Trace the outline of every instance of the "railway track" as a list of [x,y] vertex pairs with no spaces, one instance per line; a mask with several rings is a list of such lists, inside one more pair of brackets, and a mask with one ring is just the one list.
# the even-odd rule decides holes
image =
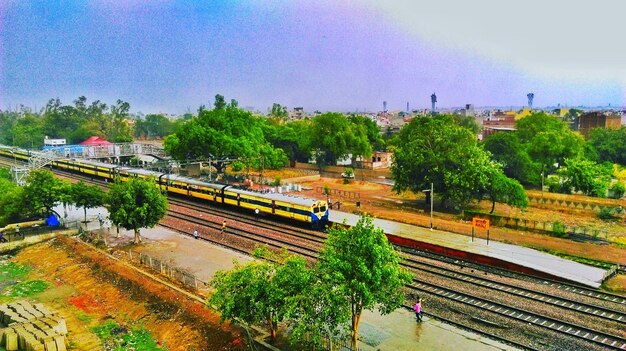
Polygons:
[[458,302],[466,305],[470,305],[482,310],[501,315],[508,318],[517,320],[521,322],[528,323],[563,334],[574,337],[605,347],[618,350],[626,350],[626,338],[616,336],[569,323],[536,313],[527,311],[496,302],[462,293],[456,291],[420,281],[414,281],[412,286],[417,290]]
[[[494,313],[501,316],[540,327],[593,343],[602,347],[626,350],[626,340],[620,337],[576,325],[486,299],[421,281],[411,285],[411,289],[477,308],[485,313]],[[242,223],[254,226],[256,230],[246,230],[230,227],[224,234],[257,243],[261,243],[275,248],[290,247],[292,252],[302,255],[311,259],[317,259],[317,253],[325,238],[325,234],[301,229],[295,230],[288,225],[271,221],[240,213],[235,214],[219,207],[195,203],[170,197],[170,203]],[[446,277],[448,279],[510,295],[516,298],[525,298],[560,308],[564,308],[571,312],[594,316],[622,324],[626,322],[626,313],[606,308],[534,291],[497,281],[482,278],[429,264],[409,258],[407,267]],[[619,296],[563,283],[540,280],[559,291],[565,291],[620,305],[626,305],[626,298]],[[206,228],[216,233],[220,231],[222,224],[172,210],[167,214],[173,218]],[[217,240],[214,236],[202,236],[203,239],[237,251],[248,253],[249,251],[227,244],[227,240]],[[484,334],[485,332],[466,326],[462,327]],[[515,342],[498,336],[504,342],[515,344]],[[177,228],[171,228],[184,234],[192,235]],[[63,173],[76,178],[75,173]],[[259,233],[265,231],[274,234]],[[507,274],[507,277],[518,273]],[[89,177],[79,177],[84,180]],[[102,185],[103,182],[93,182]]]

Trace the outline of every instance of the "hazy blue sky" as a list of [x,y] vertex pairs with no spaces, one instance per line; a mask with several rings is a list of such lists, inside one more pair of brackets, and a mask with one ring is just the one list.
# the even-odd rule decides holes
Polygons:
[[303,106],[305,110],[374,111],[382,109],[382,101],[386,100],[390,109],[405,109],[408,100],[412,109],[430,107],[430,94],[437,92],[438,106],[449,107],[472,103],[477,106],[525,106],[527,92],[535,92],[535,106],[560,105],[623,105],[626,97],[626,48],[624,44],[626,3],[620,0],[604,1],[527,0],[522,2],[488,0],[386,1],[369,0],[259,1],[216,1],[196,2],[141,0],[111,1],[24,1],[0,0],[0,109],[21,104],[40,108],[51,98],[58,97],[67,104],[80,95],[110,103],[120,99],[130,102],[133,111],[183,113],[189,108],[194,112],[200,104],[211,104],[217,92],[265,112],[274,101],[291,107]]

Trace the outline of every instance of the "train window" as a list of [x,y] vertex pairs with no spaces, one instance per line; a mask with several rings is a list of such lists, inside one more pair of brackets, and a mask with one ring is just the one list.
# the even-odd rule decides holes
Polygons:
[[320,209],[321,212],[325,212],[326,211],[326,207],[325,206],[321,206]]
[[319,209],[320,211],[319,207],[313,207],[313,212],[315,213],[319,213]]

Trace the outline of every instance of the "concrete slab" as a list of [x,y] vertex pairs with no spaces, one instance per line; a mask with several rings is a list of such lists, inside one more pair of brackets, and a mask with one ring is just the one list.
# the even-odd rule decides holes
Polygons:
[[[472,241],[471,237],[458,234],[410,225],[382,219],[374,219],[374,224],[382,229],[388,234],[392,234],[413,240],[427,243],[506,261],[541,272],[591,287],[598,288],[603,281],[606,271],[602,269],[582,264],[528,248],[492,241],[476,238]],[[354,214],[338,211],[330,211],[330,222],[345,223],[349,225],[355,225],[360,217]]]

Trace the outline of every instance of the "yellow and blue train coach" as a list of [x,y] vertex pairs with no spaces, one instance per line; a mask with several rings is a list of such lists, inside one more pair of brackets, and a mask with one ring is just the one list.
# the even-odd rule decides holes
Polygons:
[[[278,193],[262,193],[239,188],[229,185],[206,182],[183,176],[127,167],[90,160],[61,159],[51,162],[52,166],[62,169],[114,181],[126,181],[130,178],[154,179],[161,190],[165,192],[204,200],[253,211],[257,210],[265,215],[279,217],[310,224],[314,228],[322,228],[328,223],[329,215],[328,205],[326,201]],[[11,148],[0,148],[0,155],[27,161],[30,156],[30,151]]]

